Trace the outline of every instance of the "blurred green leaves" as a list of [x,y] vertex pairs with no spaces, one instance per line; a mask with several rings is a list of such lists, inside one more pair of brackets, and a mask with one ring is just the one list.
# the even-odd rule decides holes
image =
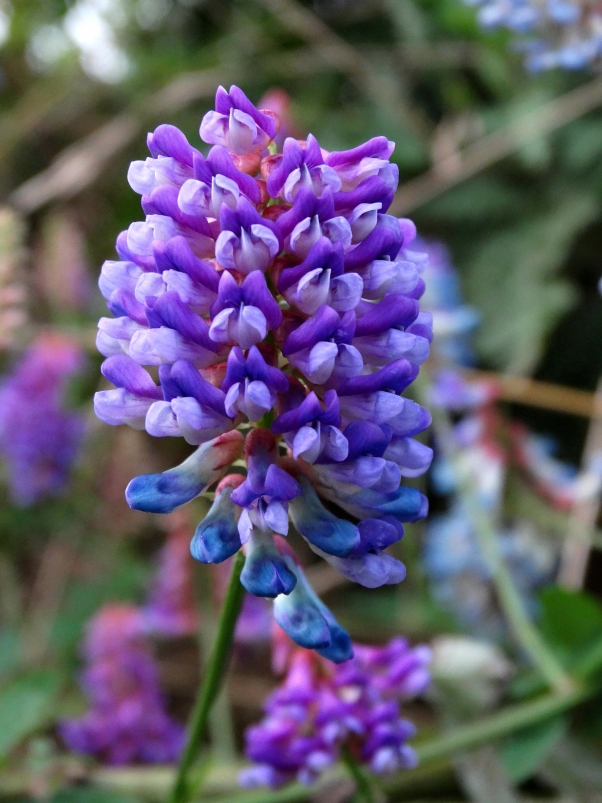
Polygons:
[[26,737],[51,723],[54,711],[54,707],[61,683],[61,673],[50,670],[40,670],[26,673],[9,681],[0,688],[0,759],[4,757]]
[[483,322],[476,336],[476,345],[481,356],[490,363],[511,373],[527,373],[534,369],[541,354],[547,333],[560,316],[569,309],[575,297],[570,284],[558,275],[574,239],[599,214],[600,204],[598,199],[587,193],[566,192],[557,202],[544,210],[535,209],[519,223],[490,235],[467,263],[466,288],[470,300],[483,313]]

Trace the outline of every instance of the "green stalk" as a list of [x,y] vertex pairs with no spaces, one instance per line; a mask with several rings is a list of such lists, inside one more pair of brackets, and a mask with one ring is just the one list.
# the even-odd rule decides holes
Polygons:
[[563,694],[550,693],[530,701],[510,705],[496,713],[472,723],[456,727],[454,731],[422,744],[414,745],[421,763],[433,762],[453,755],[456,753],[470,750],[501,738],[515,731],[548,719],[577,705],[595,692],[596,688],[584,686]]
[[373,792],[371,783],[367,774],[364,770],[358,763],[347,747],[344,747],[341,752],[341,757],[342,761],[356,785],[359,794],[359,798],[365,803],[375,803],[376,798]]
[[505,562],[499,551],[497,536],[490,517],[478,503],[472,490],[463,482],[460,490],[475,528],[475,533],[485,560],[492,574],[492,580],[499,602],[509,626],[517,641],[529,656],[550,687],[560,694],[569,692],[574,686],[573,681],[560,663],[528,616],[523,602]]
[[457,451],[448,416],[444,411],[434,407],[432,411],[434,427],[440,447],[450,462],[456,465],[456,475],[459,479],[459,492],[474,526],[476,536],[482,551],[484,559],[492,574],[492,581],[503,613],[516,640],[538,669],[548,685],[560,695],[568,693],[574,689],[574,682],[540,634],[528,615],[521,596],[515,585],[510,572],[499,551],[497,535],[491,515],[483,508],[470,482],[462,476],[462,468],[457,465]]
[[241,609],[244,597],[244,589],[240,582],[240,577],[245,561],[244,554],[240,550],[236,557],[219,619],[215,644],[206,668],[206,672],[189,723],[187,743],[179,765],[174,786],[169,799],[171,803],[186,803],[194,792],[189,781],[190,771],[198,755],[207,727],[209,715],[219,692],[220,686],[226,674],[237,620]]

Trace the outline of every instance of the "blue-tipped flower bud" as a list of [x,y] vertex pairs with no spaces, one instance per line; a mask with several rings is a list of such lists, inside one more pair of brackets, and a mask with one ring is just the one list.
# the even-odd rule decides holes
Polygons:
[[325,605],[318,598],[301,569],[288,554],[285,559],[290,569],[296,574],[297,583],[291,594],[278,596],[274,603],[274,616],[277,623],[298,645],[317,650],[320,654],[336,663],[348,660],[353,656],[351,641],[345,630],[341,628]]
[[256,596],[272,598],[290,594],[296,586],[297,578],[277,549],[272,534],[263,531],[257,527],[252,527],[246,546],[246,561],[241,576],[241,582],[245,589]]
[[338,518],[323,506],[307,478],[299,475],[298,480],[302,488],[302,495],[292,500],[289,504],[289,511],[293,522],[298,532],[312,544],[330,555],[341,557],[348,557],[359,547],[361,540],[358,528],[349,521]]
[[206,564],[216,564],[222,562],[236,553],[241,547],[238,524],[241,508],[230,500],[231,495],[233,490],[245,480],[241,474],[232,474],[225,477],[217,487],[214,501],[207,515],[198,525],[190,546],[191,555],[197,560]]
[[213,483],[221,478],[231,463],[239,457],[242,451],[243,438],[240,432],[232,431],[202,445],[179,466],[159,474],[149,474],[136,477],[129,484],[126,490],[126,500],[131,508],[154,513],[168,513],[197,496]]

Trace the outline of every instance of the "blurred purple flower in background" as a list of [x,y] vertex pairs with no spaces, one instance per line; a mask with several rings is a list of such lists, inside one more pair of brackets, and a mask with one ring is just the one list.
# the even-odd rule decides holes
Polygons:
[[93,755],[105,763],[118,765],[136,763],[163,763],[175,761],[183,745],[184,729],[166,714],[163,699],[160,691],[157,668],[145,637],[146,628],[143,613],[140,608],[126,605],[110,604],[100,609],[89,624],[84,650],[87,667],[83,674],[82,683],[92,707],[82,718],[62,722],[60,732],[68,747],[74,751]]
[[69,472],[77,456],[84,432],[84,422],[81,416],[66,409],[65,394],[67,382],[83,367],[83,354],[77,345],[65,337],[56,334],[44,333],[38,338],[0,385],[0,450],[12,499],[19,506],[31,505],[45,496],[59,493],[67,481]]
[[526,54],[526,67],[535,72],[555,68],[562,68],[566,70],[578,70],[598,61],[602,52],[602,13],[598,5],[581,0],[546,0],[540,3],[533,0],[465,0],[468,4],[478,7],[478,20],[485,29],[505,28],[520,36],[515,43],[516,50]]
[[303,783],[312,783],[323,771],[337,762],[344,747],[356,758],[378,775],[416,766],[417,756],[407,742],[416,733],[413,724],[402,718],[400,703],[420,695],[429,686],[431,650],[423,644],[413,648],[403,638],[396,638],[383,647],[369,647],[354,644],[354,658],[338,666],[306,650],[295,648],[288,654],[288,666],[284,681],[269,697],[264,707],[266,715],[261,723],[246,729],[246,754],[255,764],[241,773],[241,784],[250,787],[264,785],[276,787],[295,779]]

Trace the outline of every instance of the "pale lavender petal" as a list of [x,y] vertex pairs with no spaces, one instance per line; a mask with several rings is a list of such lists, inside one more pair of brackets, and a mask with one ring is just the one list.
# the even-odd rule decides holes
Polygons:
[[330,296],[329,305],[339,312],[344,312],[355,309],[361,298],[363,289],[363,282],[360,276],[356,273],[348,273],[331,280],[330,287]]
[[154,329],[137,330],[130,342],[128,353],[135,361],[142,365],[159,365],[163,363],[173,363],[180,359],[187,360],[198,368],[203,368],[216,363],[220,359],[215,353],[211,352],[199,345],[184,340],[179,333],[166,327],[162,327]]
[[352,232],[348,221],[343,216],[338,216],[326,221],[322,226],[322,231],[324,235],[334,243],[340,242],[345,250],[351,245],[352,239]]
[[209,336],[214,342],[221,343],[227,343],[231,341],[230,328],[230,317],[237,314],[233,308],[226,308],[220,312],[214,317],[209,329]]
[[203,118],[200,127],[200,136],[202,140],[208,144],[221,145],[227,147],[228,143],[226,138],[226,134],[228,127],[228,116],[219,113],[215,111],[208,111]]
[[375,227],[377,223],[378,212],[382,207],[382,203],[363,203],[355,207],[349,219],[352,233],[352,243],[356,244],[364,240],[371,232]]
[[216,241],[215,248],[216,259],[222,267],[230,269],[236,269],[236,265],[234,259],[234,249],[240,246],[240,240],[232,231],[221,231]]
[[417,477],[424,473],[429,467],[432,461],[433,454],[433,450],[429,447],[412,438],[393,438],[384,454],[385,458],[396,462],[400,467],[402,476],[409,477]]
[[241,388],[241,383],[237,382],[231,386],[227,392],[224,404],[226,412],[228,416],[235,417],[240,408]]
[[321,451],[321,444],[320,433],[312,427],[304,426],[299,429],[295,435],[293,441],[292,450],[294,458],[297,459],[301,456],[308,463],[314,463]]
[[109,299],[115,289],[120,289],[133,294],[138,280],[143,273],[142,268],[132,262],[108,260],[103,263],[99,280],[99,287],[102,294],[105,299]]
[[268,505],[265,514],[265,522],[273,531],[282,535],[287,535],[288,533],[289,522],[288,517],[288,508],[286,504],[279,501],[271,501]]
[[189,179],[181,186],[178,196],[178,205],[182,212],[189,215],[201,215],[206,216],[211,213],[211,187],[205,183],[195,179]]
[[147,432],[154,437],[179,437],[183,436],[170,402],[158,401],[152,404],[148,410],[146,417],[145,427]]
[[240,346],[243,350],[247,350],[252,346],[264,339],[267,333],[267,322],[265,316],[261,310],[256,307],[242,305],[238,316],[233,316],[230,320],[229,328],[232,335],[232,340]]
[[313,245],[319,240],[322,235],[322,228],[319,220],[317,216],[305,218],[295,226],[290,235],[287,244],[290,249],[302,259],[306,258]]
[[266,412],[272,408],[275,400],[275,395],[269,389],[263,381],[250,381],[246,380],[246,384],[244,396],[244,407],[243,411],[251,421],[259,421]]
[[145,419],[148,409],[153,403],[152,399],[141,397],[122,388],[97,392],[94,397],[94,408],[96,416],[102,421],[111,425],[126,424],[135,429],[142,430],[145,425]]
[[159,273],[145,272],[140,277],[135,287],[134,294],[137,300],[144,304],[148,296],[159,296],[166,292],[167,288],[162,274]]

